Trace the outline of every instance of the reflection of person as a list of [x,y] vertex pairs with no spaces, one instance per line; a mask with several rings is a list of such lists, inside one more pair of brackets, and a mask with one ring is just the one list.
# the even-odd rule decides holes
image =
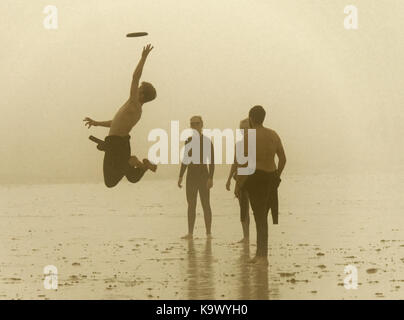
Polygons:
[[[214,268],[212,264],[213,260],[212,247],[212,239],[206,239],[205,246],[203,252],[198,253],[195,247],[195,242],[191,239],[188,243],[188,247],[187,266],[186,275],[188,279],[187,283],[188,299],[192,300],[201,299],[215,299]],[[197,248],[202,249],[202,246]]]
[[[267,217],[269,210],[272,206],[272,202],[280,182],[280,176],[286,164],[286,158],[280,137],[275,131],[263,126],[263,122],[266,114],[262,106],[255,106],[249,110],[249,119],[251,128],[256,129],[256,170],[252,175],[248,176],[244,186],[248,193],[256,224],[257,234],[257,246],[256,257],[250,261],[253,263],[259,263],[268,264],[268,224]],[[275,163],[275,154],[279,158],[278,169]]]
[[[197,195],[199,194],[203,210],[207,237],[211,238],[211,225],[212,215],[210,203],[210,189],[213,185],[214,163],[214,154],[213,145],[209,138],[208,138],[202,134],[203,122],[201,116],[195,116],[191,118],[190,124],[192,129],[196,130],[196,133],[186,141],[186,144],[190,143],[197,133],[200,143],[200,159],[199,164],[191,161],[188,165],[183,163],[182,162],[178,181],[178,185],[181,189],[183,176],[187,169],[186,184],[186,194],[188,205],[188,234],[183,237],[183,239],[192,239],[196,215]],[[204,146],[210,146],[210,154],[203,154]],[[188,152],[188,157],[191,158],[192,148]],[[207,165],[207,161],[209,162],[209,166]]]
[[[139,181],[148,169],[156,171],[157,166],[153,164],[147,159],[140,160],[135,156],[131,156],[129,133],[141,118],[143,104],[150,101],[154,100],[156,96],[156,89],[149,83],[143,81],[139,87],[139,82],[146,59],[153,47],[149,43],[143,50],[141,58],[134,72],[132,82],[129,99],[125,103],[114,116],[113,120],[101,122],[95,121],[88,117],[84,119],[89,129],[92,126],[97,126],[110,127],[109,135],[106,137],[105,142],[100,139],[98,149],[105,151],[103,170],[104,172],[104,180],[107,187],[114,187],[125,175],[130,182],[134,183]],[[92,138],[93,141],[98,139]]]
[[[243,233],[243,238],[238,243],[249,243],[249,226],[250,222],[249,215],[249,200],[247,191],[242,186],[238,191],[238,198],[240,209],[240,219],[242,227]],[[226,189],[230,192],[231,180],[232,178],[236,179],[237,175],[237,171],[238,165],[236,156],[233,164],[232,164],[227,181],[226,185]],[[249,118],[240,121],[240,129],[245,130],[244,133],[249,129]],[[238,140],[237,145],[241,145],[241,148],[244,148],[244,139],[243,139],[239,141]]]
[[246,263],[250,258],[250,248],[249,243],[241,246],[239,259],[238,264],[239,269],[238,276],[238,284],[239,294],[238,299],[243,300],[247,300],[256,298],[251,294],[255,291],[253,285],[250,269]]

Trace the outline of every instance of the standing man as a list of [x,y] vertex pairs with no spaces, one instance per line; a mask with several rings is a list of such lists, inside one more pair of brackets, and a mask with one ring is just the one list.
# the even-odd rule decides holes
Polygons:
[[[286,158],[280,137],[275,131],[263,126],[266,113],[263,107],[257,105],[250,109],[249,114],[250,127],[256,130],[256,171],[246,179],[244,187],[248,193],[256,224],[257,236],[257,247],[256,256],[249,262],[268,265],[268,224],[267,217],[270,208],[273,208],[274,197],[280,182],[280,177],[286,163]],[[278,168],[275,162],[275,154],[278,158]]]
[[105,185],[109,188],[115,187],[124,176],[131,182],[135,183],[139,181],[147,170],[156,171],[157,166],[153,164],[147,159],[139,160],[136,156],[131,155],[130,142],[130,132],[140,119],[142,114],[142,108],[143,104],[151,101],[156,98],[156,91],[152,84],[147,82],[143,82],[139,85],[144,65],[149,54],[153,48],[149,43],[143,50],[140,60],[133,74],[129,98],[120,108],[116,113],[113,120],[99,122],[87,117],[83,120],[88,127],[97,126],[110,127],[109,134],[104,141],[91,136],[90,139],[98,143],[98,149],[105,152],[103,167],[104,179]]
[[[188,165],[182,162],[178,181],[178,187],[182,188],[183,175],[188,167],[186,179],[186,194],[188,206],[188,234],[181,238],[190,240],[193,239],[193,232],[195,223],[196,215],[197,195],[199,194],[203,210],[207,237],[209,240],[211,237],[211,227],[212,213],[210,203],[210,189],[213,185],[214,163],[214,151],[212,141],[202,134],[203,122],[201,116],[193,116],[190,121],[191,128],[195,130],[193,136],[187,139],[186,144],[184,158],[192,159],[192,148],[187,148],[193,139],[199,139],[199,153],[199,163],[194,163],[191,161]],[[209,152],[204,152],[204,145],[210,147],[210,154],[205,154]]]
[[[240,219],[242,227],[243,233],[243,238],[237,243],[249,244],[249,227],[250,223],[249,212],[249,201],[248,192],[243,188],[239,188],[236,192],[239,203],[240,209]],[[249,119],[247,118],[240,122],[239,128],[243,131],[244,135],[242,140],[238,141],[235,148],[235,157],[234,162],[231,167],[226,185],[226,190],[230,191],[231,182],[232,178],[241,181],[240,177],[238,177],[237,172],[239,166],[236,155],[237,146],[239,146],[245,150],[244,146],[248,146],[243,139],[247,139],[248,142],[248,129],[250,128]]]

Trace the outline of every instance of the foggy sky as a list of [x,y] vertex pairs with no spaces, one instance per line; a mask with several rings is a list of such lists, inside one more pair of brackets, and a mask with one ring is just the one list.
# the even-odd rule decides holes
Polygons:
[[[254,0],[203,0],[142,0],[30,1],[2,0],[1,4],[0,37],[2,45],[0,56],[1,115],[0,182],[102,181],[102,155],[88,139],[89,134],[104,138],[108,133],[108,128],[85,128],[82,119],[87,116],[97,120],[109,120],[128,97],[132,73],[140,57],[142,46],[150,42],[155,46],[144,68],[142,80],[153,82],[157,90],[157,100],[144,105],[142,118],[132,132],[132,152],[143,159],[152,143],[147,141],[148,132],[154,128],[169,129],[170,120],[179,120],[181,129],[187,128],[191,115],[202,115],[206,128],[236,128],[254,104],[262,104],[267,111],[266,125],[276,130],[282,138],[288,160],[285,173],[331,173],[359,171],[389,171],[403,169],[404,157],[402,137],[404,133],[403,101],[404,45],[402,14],[404,10],[404,2],[367,0],[353,3],[359,8],[359,30],[347,31],[343,27],[345,1],[288,0],[284,1]],[[45,15],[42,11],[47,4],[57,5],[59,13],[59,30],[46,30],[42,24]],[[161,165],[156,176],[175,179],[178,175],[179,165]],[[146,31],[150,36],[142,38],[125,38],[127,32]],[[229,166],[224,166],[218,175],[226,173]]]

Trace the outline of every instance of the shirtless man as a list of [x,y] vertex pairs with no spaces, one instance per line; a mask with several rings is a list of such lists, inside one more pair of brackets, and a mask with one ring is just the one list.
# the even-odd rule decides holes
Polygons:
[[[247,190],[256,223],[257,235],[257,248],[256,257],[251,260],[251,263],[268,264],[268,223],[267,219],[269,208],[273,208],[274,197],[280,182],[280,177],[286,163],[286,158],[280,137],[275,131],[263,126],[266,113],[262,106],[255,106],[249,110],[249,117],[250,127],[256,130],[256,169],[254,173],[247,178],[243,187]],[[278,158],[278,168],[275,162],[275,154]]]
[[149,43],[143,50],[140,60],[134,72],[130,92],[129,98],[114,116],[113,120],[100,122],[87,117],[83,120],[88,127],[95,126],[110,127],[109,135],[105,138],[105,142],[93,137],[89,138],[98,143],[98,149],[105,151],[104,161],[103,165],[104,181],[107,187],[111,188],[117,185],[124,175],[130,182],[135,183],[139,181],[147,170],[156,171],[157,166],[153,164],[147,159],[143,159],[142,163],[136,156],[131,156],[130,143],[130,137],[129,133],[141,118],[143,104],[150,101],[154,100],[156,96],[156,91],[152,84],[143,81],[139,87],[139,83],[143,68],[148,55],[153,48]]

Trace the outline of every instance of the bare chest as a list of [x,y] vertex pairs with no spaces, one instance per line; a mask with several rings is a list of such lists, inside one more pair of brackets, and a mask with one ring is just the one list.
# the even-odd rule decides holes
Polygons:
[[118,111],[115,115],[112,121],[111,126],[111,133],[122,135],[128,134],[129,132],[137,123],[140,120],[142,112],[141,107],[137,106],[130,105],[129,103],[125,103]]

